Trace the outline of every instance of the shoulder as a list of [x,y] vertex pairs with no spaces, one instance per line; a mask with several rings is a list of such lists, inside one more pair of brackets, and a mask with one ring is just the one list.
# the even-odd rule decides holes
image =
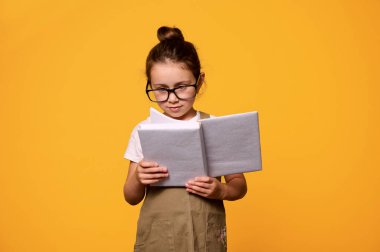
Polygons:
[[137,134],[138,128],[141,126],[139,125],[145,124],[149,124],[150,122],[150,117],[149,117],[144,120],[140,122],[136,125],[135,126],[132,131],[131,133],[131,137],[134,138],[138,138],[138,132]]
[[133,128],[127,148],[124,154],[124,158],[132,161],[137,163],[138,162],[143,158],[140,141],[138,133],[138,129],[140,125],[150,123],[150,119],[148,116],[148,118],[140,122]]
[[149,124],[151,122],[150,117],[147,117],[145,120],[141,121],[136,125],[135,126],[133,129],[133,131],[137,131],[137,129],[138,129],[140,125],[145,124]]
[[198,111],[199,117],[201,119],[211,118],[215,118],[217,116],[207,113],[208,112]]

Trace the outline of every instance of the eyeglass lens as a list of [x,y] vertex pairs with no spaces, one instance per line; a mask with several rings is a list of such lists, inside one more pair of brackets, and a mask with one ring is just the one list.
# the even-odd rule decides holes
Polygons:
[[148,92],[149,98],[153,101],[157,101],[159,102],[168,100],[169,96],[172,92],[176,95],[178,99],[180,99],[184,100],[193,98],[195,96],[196,90],[195,86],[191,86],[190,85],[186,86],[182,86],[172,89],[163,89],[165,88],[160,89],[152,90]]

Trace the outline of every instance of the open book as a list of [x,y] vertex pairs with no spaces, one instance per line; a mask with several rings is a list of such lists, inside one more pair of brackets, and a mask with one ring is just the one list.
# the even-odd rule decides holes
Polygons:
[[176,120],[166,116],[151,107],[150,124],[143,124],[139,126],[138,133],[140,138],[144,159],[148,161],[155,161],[161,166],[167,167],[169,172],[169,177],[164,180],[152,185],[155,186],[184,186],[187,181],[197,176],[207,176],[216,177],[230,174],[257,171],[261,169],[261,153],[258,120],[258,112],[253,112],[203,119],[197,122]]

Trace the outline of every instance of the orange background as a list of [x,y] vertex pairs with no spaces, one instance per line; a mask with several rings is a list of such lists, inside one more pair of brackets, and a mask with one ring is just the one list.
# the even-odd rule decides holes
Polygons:
[[175,25],[183,30],[185,37],[197,45],[207,80],[207,86],[197,103],[197,108],[217,115],[259,110],[264,171],[247,174],[249,192],[243,200],[227,203],[229,251],[260,251],[264,252],[291,251],[380,251],[380,170],[379,140],[380,90],[380,1],[172,1],[87,1],[22,1],[6,0],[0,2],[0,200],[0,251],[132,251],[139,206],[130,206],[124,202],[122,190],[129,163],[123,157],[132,127],[147,116],[150,104],[145,96],[144,62],[149,49],[157,43],[156,30],[160,25]]

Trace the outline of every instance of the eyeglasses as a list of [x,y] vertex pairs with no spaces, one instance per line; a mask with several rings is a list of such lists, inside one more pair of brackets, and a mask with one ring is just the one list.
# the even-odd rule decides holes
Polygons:
[[196,82],[197,83],[190,85],[181,85],[177,87],[171,89],[167,88],[149,89],[151,86],[150,82],[148,79],[146,86],[146,93],[150,101],[155,102],[164,102],[168,101],[170,94],[171,93],[175,93],[174,94],[178,99],[183,100],[188,100],[193,99],[196,95],[197,88],[199,79],[199,75]]

